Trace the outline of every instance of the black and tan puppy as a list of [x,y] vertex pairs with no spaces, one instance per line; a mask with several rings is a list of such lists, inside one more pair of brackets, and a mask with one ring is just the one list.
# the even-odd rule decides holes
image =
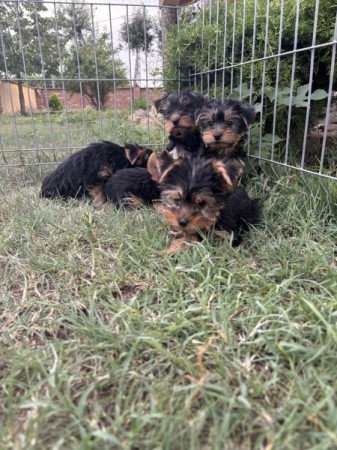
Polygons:
[[180,93],[174,93],[168,94],[157,100],[154,103],[157,112],[163,115],[165,122],[165,128],[169,135],[169,143],[166,150],[170,152],[173,158],[177,159],[184,156],[185,152],[196,152],[200,148],[201,140],[200,133],[196,125],[195,118],[195,112],[205,104],[206,100],[204,96],[197,94],[193,94],[189,92],[184,92]]
[[[248,228],[248,224],[253,224],[258,221],[260,213],[259,199],[250,199],[243,187],[237,187],[238,179],[242,172],[242,165],[234,158],[228,158],[221,161],[193,154],[177,160],[163,170],[159,159],[157,166],[151,176],[158,181],[161,194],[160,201],[155,206],[176,236],[170,246],[166,249],[166,253],[173,254],[186,247],[190,241],[194,241],[200,239],[200,233],[208,232],[213,227],[219,231],[224,230],[233,234],[232,245],[236,246],[241,243],[243,234]],[[154,154],[150,158],[155,159]]]
[[229,100],[208,100],[196,113],[196,123],[200,130],[203,143],[205,148],[203,155],[213,157],[234,157],[241,158],[247,156],[243,146],[244,138],[250,124],[254,121],[255,115],[254,108],[239,101]]
[[123,169],[118,171],[109,178],[104,184],[102,189],[103,194],[107,201],[113,203],[117,206],[130,207],[137,207],[143,205],[149,205],[160,198],[160,191],[158,186],[158,182],[152,179],[150,174],[146,168],[131,168],[129,169]]
[[100,141],[102,142],[92,143],[87,147],[73,154],[63,162],[51,173],[43,180],[41,191],[41,196],[51,198],[62,197],[60,198],[79,197],[89,195],[97,202],[104,202],[102,195],[102,186],[105,180],[109,178],[113,173],[121,169],[135,167],[146,167],[150,155],[153,151],[131,144],[127,144],[123,147],[108,141]]

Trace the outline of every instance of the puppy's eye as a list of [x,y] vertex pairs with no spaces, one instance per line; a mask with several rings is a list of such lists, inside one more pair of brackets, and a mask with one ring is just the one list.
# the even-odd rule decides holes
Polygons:
[[195,203],[199,206],[198,207],[202,208],[206,206],[206,202],[205,200],[201,200]]
[[227,125],[232,126],[234,122],[232,120],[228,120],[226,121]]

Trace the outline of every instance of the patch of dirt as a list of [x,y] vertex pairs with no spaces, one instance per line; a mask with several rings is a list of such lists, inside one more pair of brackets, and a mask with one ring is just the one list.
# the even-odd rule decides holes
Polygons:
[[125,285],[121,287],[117,292],[116,290],[116,294],[121,300],[125,301],[129,301],[134,297],[140,292],[144,291],[145,287],[143,284],[134,284],[132,285]]

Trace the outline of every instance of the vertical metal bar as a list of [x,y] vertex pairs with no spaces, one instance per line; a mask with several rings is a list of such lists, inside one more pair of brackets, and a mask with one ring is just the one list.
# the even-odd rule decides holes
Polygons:
[[[232,52],[231,65],[233,65],[235,61],[235,36],[236,20],[237,0],[234,0],[233,22],[232,39]],[[230,87],[230,91],[231,95],[233,93],[234,73],[234,69],[235,68],[231,67],[231,74]]]
[[10,78],[8,70],[7,63],[5,44],[4,40],[2,27],[0,25],[0,36],[2,51],[3,59],[4,61],[5,77],[7,81],[9,88],[9,94],[12,111],[12,121],[14,132],[16,143],[16,149],[19,150],[20,148],[20,142],[17,125],[16,118],[14,110],[14,106],[12,94],[11,89]]
[[[311,51],[310,65],[309,74],[309,79],[308,102],[306,110],[306,114],[304,131],[303,140],[302,152],[301,161],[301,168],[304,168],[306,149],[307,138],[309,123],[310,109],[312,89],[313,73],[314,65],[315,47]],[[316,0],[315,4],[314,23],[312,39],[312,46],[314,47],[316,43],[317,26],[318,20],[318,15],[320,3],[320,0]]]
[[254,69],[255,52],[256,40],[256,32],[257,12],[257,0],[254,0],[254,9],[253,24],[252,53],[251,58],[252,64],[251,64],[250,85],[250,93],[249,100],[251,104],[252,102],[253,89]]
[[[178,92],[182,91],[181,90],[181,62],[180,49],[178,49]],[[178,8],[176,8],[177,22],[177,33],[179,37],[180,31],[180,17]]]
[[216,99],[217,95],[217,76],[218,72],[217,70],[218,64],[217,66],[218,58],[218,46],[219,26],[219,5],[220,1],[218,0],[217,0],[216,7],[216,23],[215,42],[215,48],[214,67],[214,96]]
[[[241,63],[245,62],[244,61],[245,38],[245,31],[246,11],[246,0],[243,0],[243,8],[242,27],[242,33],[241,52]],[[240,71],[239,80],[240,78],[239,87],[239,95],[240,101],[242,98],[242,93],[243,73],[243,65],[241,65],[240,67]]]
[[333,84],[334,74],[336,59],[337,35],[337,12],[336,10],[334,35],[333,39],[334,43],[332,47],[331,54],[331,63],[328,94],[327,105],[327,114],[326,112],[324,131],[322,145],[319,174],[322,174],[324,162],[325,151],[326,147],[327,135],[328,128],[330,116],[331,102],[333,91]]
[[[197,67],[198,55],[198,47],[196,44],[195,48],[194,57],[195,62],[194,67],[194,73],[196,74],[198,71]],[[194,75],[194,90],[197,91],[197,75]]]
[[210,70],[210,65],[211,39],[211,35],[210,30],[211,32],[212,16],[212,11],[213,3],[212,5],[213,0],[210,0],[209,9],[209,27],[208,46],[208,63],[207,82],[207,94],[209,97],[210,93],[210,75],[209,68]]
[[[261,104],[260,123],[260,127],[259,148],[259,156],[261,156],[262,144],[262,133],[263,125],[262,127],[263,119],[263,106],[264,102],[265,86],[266,61],[264,59],[263,64],[262,78],[261,87]],[[270,0],[267,0],[266,21],[265,38],[264,53],[264,57],[268,56],[267,55],[268,44],[269,22]]]
[[117,110],[117,97],[116,99],[117,93],[116,80],[115,65],[114,54],[115,52],[114,47],[114,43],[112,27],[111,5],[110,2],[108,6],[109,8],[109,26],[110,32],[111,52],[112,70],[113,80],[113,84],[114,88],[113,89],[114,93],[115,125],[117,141],[118,141],[119,137],[119,122]]
[[64,99],[64,103],[66,119],[67,131],[67,137],[68,147],[71,147],[70,129],[69,124],[68,108],[67,101],[67,93],[64,80],[63,62],[62,59],[60,43],[59,29],[58,25],[57,12],[56,3],[54,3],[54,13],[55,23],[56,39],[57,43],[58,55],[60,63],[59,63],[61,78],[62,88]]
[[[253,91],[254,69],[255,52],[256,40],[256,33],[257,11],[257,0],[254,0],[254,4],[253,25],[252,50],[250,69],[250,78],[249,97],[249,101],[252,105],[253,101]],[[247,149],[248,154],[250,154],[251,144],[251,129],[249,128],[248,130]]]
[[2,159],[5,165],[6,165],[10,164],[8,162],[5,154],[3,142],[2,136],[0,133],[0,147],[1,151],[0,151]]
[[146,89],[146,100],[147,122],[147,143],[150,144],[150,127],[149,120],[150,122],[149,111],[149,98],[148,77],[148,65],[147,44],[147,24],[146,9],[144,5],[143,8],[143,19],[144,35],[145,57],[145,67]]
[[97,57],[96,42],[96,36],[94,22],[93,5],[91,2],[90,6],[91,18],[92,33],[94,48],[93,47],[94,53],[95,70],[96,76],[97,95],[98,105],[98,113],[100,129],[100,137],[102,140],[103,136],[102,115],[102,108],[100,96],[99,76],[98,69]]
[[82,123],[85,140],[84,144],[86,145],[88,144],[87,127],[84,110],[84,104],[83,99],[84,97],[83,92],[83,88],[81,75],[81,71],[79,53],[78,35],[76,27],[76,16],[75,3],[72,3],[73,19],[74,40],[75,40],[76,55],[77,63],[78,75],[80,91],[81,106],[82,116]]
[[134,93],[132,83],[134,84],[136,80],[133,80],[131,70],[132,70],[131,65],[131,55],[130,40],[129,19],[129,7],[130,6],[126,5],[126,9],[127,29],[127,39],[128,51],[129,69],[129,73],[130,83],[129,87],[130,91],[130,105],[132,121],[131,122],[132,135],[132,139],[133,141],[135,136],[134,127],[133,117],[134,115],[134,96],[133,98]]
[[[276,129],[277,109],[277,104],[279,84],[280,68],[281,58],[279,55],[277,58],[276,72],[275,89],[275,93],[273,113],[272,137],[271,152],[271,160],[275,159],[274,158],[275,140]],[[284,9],[284,0],[281,0],[280,11],[280,20],[279,31],[278,50],[278,54],[281,54],[282,44],[283,29]]]
[[[202,4],[202,22],[201,39],[202,46],[201,49],[201,53],[203,56],[204,40],[204,36],[205,18],[205,4]],[[201,90],[202,93],[203,91],[203,74],[200,74]]]
[[[38,13],[36,3],[34,3],[35,15],[36,24],[38,39],[39,49],[41,61],[41,67],[43,75],[44,84],[44,88],[46,96],[46,101],[48,102],[49,97],[48,95],[46,79],[46,74],[44,62],[43,58],[42,47],[40,31],[38,16]],[[50,112],[49,105],[47,102],[47,114],[49,127],[51,136],[50,137],[52,142],[55,162],[56,160],[56,153],[55,155],[56,146],[54,136],[54,132],[50,116]]]
[[296,53],[298,41],[299,18],[300,12],[300,0],[296,0],[296,16],[295,23],[294,42],[294,46],[293,50],[294,50],[292,61],[291,81],[290,86],[289,106],[288,109],[287,132],[286,140],[285,151],[284,163],[287,164],[288,162],[289,145],[290,139],[291,114],[292,110],[293,93],[294,87],[295,68],[296,62]]
[[226,69],[226,60],[227,40],[227,28],[228,8],[228,1],[226,0],[224,2],[225,11],[224,9],[224,27],[223,34],[224,32],[223,47],[223,68],[222,89],[222,98],[224,98],[225,93],[225,89]]
[[[19,16],[18,4],[16,4],[16,15],[18,31],[19,37],[20,49],[22,60],[23,72],[26,79],[27,79],[27,74],[25,57],[23,47],[23,42],[21,29],[21,25],[20,21]],[[26,80],[28,87],[29,114],[31,121],[33,132],[34,142],[36,150],[38,149],[38,142],[37,138],[34,117],[33,119],[32,103],[29,84],[28,84]],[[40,162],[39,152],[36,152],[36,155],[39,162]],[[54,153],[54,157],[55,159],[55,155]]]

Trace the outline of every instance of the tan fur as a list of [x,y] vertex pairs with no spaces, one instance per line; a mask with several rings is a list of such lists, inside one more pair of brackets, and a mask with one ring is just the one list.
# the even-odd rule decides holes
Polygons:
[[180,199],[183,195],[183,191],[181,187],[182,186],[178,186],[173,189],[165,189],[165,191],[163,193],[165,197],[172,201],[175,201]]
[[189,236],[187,237],[177,238],[172,241],[166,249],[161,252],[160,251],[160,255],[168,254],[169,255],[173,255],[177,254],[186,249],[192,244],[189,243],[195,241],[198,239],[194,236]]
[[195,127],[195,121],[193,117],[189,116],[181,116],[180,120],[179,121],[179,126],[188,128]]
[[145,153],[145,152],[146,151],[139,147],[140,148],[137,148],[138,151],[136,155],[131,156],[131,151],[129,148],[125,147],[125,155],[132,165],[138,166],[142,164],[142,160]]
[[225,190],[231,191],[234,187],[234,185],[228,174],[225,164],[221,161],[213,161],[213,165],[214,169],[217,173],[221,175],[225,183],[224,186]]
[[191,217],[191,222],[187,228],[191,229],[191,230],[195,229],[195,231],[202,230],[202,231],[206,231],[210,229],[214,224],[216,220],[215,216],[214,219],[210,219],[203,216],[198,215]]
[[145,150],[139,150],[137,157],[136,157],[132,163],[133,165],[138,166],[142,164],[143,159],[145,152]]
[[163,181],[169,172],[177,165],[181,164],[182,160],[178,159],[176,160],[163,171],[162,170],[161,165],[161,161],[158,156],[154,153],[153,152],[149,158],[147,165],[147,169],[150,174],[152,179],[157,182],[159,182]]
[[[155,206],[156,210],[162,215],[166,222],[173,231],[193,235],[193,234],[197,235],[199,231],[203,231],[208,230],[213,226],[217,218],[217,212],[215,209],[213,212],[213,217],[206,217],[200,213],[196,213],[186,208],[179,210],[172,211],[171,209],[167,208],[163,205],[159,206]],[[186,219],[188,223],[185,227],[180,226],[178,221],[182,219]]]
[[210,146],[212,145],[221,147],[221,145],[226,144],[233,145],[231,146],[236,146],[240,141],[242,137],[242,136],[236,133],[229,129],[222,131],[222,133],[219,141],[215,140],[214,130],[205,130],[202,135],[203,142],[204,142],[206,146]]
[[90,186],[92,187],[88,187],[87,190],[90,196],[92,197],[94,205],[103,205],[107,201],[105,196],[103,193],[101,186]]
[[129,207],[138,208],[144,206],[144,202],[138,197],[134,195],[131,195],[129,196],[123,200],[123,204],[129,206]]
[[157,154],[153,152],[150,156],[148,161],[147,164],[147,170],[151,176],[152,180],[159,182],[161,174],[160,161],[160,160]]
[[106,166],[102,168],[98,174],[98,177],[102,179],[106,179],[110,177],[111,176],[113,172],[111,167]]
[[174,127],[173,122],[169,120],[165,120],[164,125],[165,129],[167,133],[171,133],[171,132]]
[[[196,127],[194,118],[190,116],[186,115],[185,116],[181,116],[178,114],[174,113],[169,119],[165,121],[165,130],[169,133],[175,132],[179,135],[183,135],[184,134],[188,131],[190,133],[194,132]],[[177,121],[175,120],[179,120],[177,125],[173,125],[173,121]]]

